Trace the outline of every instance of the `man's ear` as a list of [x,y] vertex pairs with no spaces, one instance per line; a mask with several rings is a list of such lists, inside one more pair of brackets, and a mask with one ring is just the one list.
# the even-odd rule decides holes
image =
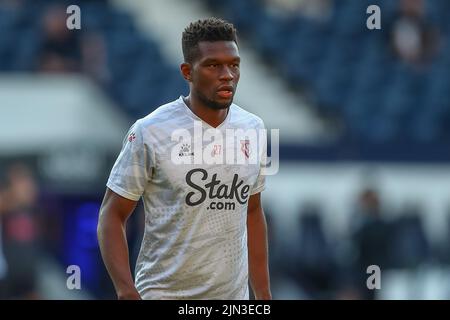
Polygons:
[[190,63],[187,63],[185,62],[180,65],[181,72],[183,76],[187,81],[191,82],[192,81],[191,70],[192,72],[192,67]]

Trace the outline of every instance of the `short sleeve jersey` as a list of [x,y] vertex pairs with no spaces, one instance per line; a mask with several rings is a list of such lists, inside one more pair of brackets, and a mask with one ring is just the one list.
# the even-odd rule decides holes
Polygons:
[[181,98],[160,107],[147,116],[135,122],[125,137],[122,149],[111,171],[106,187],[123,197],[136,201],[142,198],[145,212],[145,229],[135,269],[135,285],[143,299],[248,299],[247,205],[250,196],[262,191],[265,186],[265,179],[261,172],[261,153],[266,151],[261,147],[265,142],[258,133],[265,127],[260,118],[234,104],[230,106],[225,120],[216,128],[211,127],[192,112]]

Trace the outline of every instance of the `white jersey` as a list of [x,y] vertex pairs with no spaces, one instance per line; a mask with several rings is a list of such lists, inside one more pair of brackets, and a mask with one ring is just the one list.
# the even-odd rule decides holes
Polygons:
[[[230,146],[195,134],[201,132],[210,131],[225,135],[233,129],[254,130],[265,129],[261,119],[234,104],[230,106],[226,119],[216,128],[211,127],[192,112],[181,98],[160,107],[134,124],[126,136],[122,150],[113,167],[107,185],[114,192],[128,199],[138,201],[142,196],[145,212],[145,230],[135,270],[135,286],[143,299],[248,299],[247,207],[249,196],[261,192],[264,188],[265,178],[260,172],[260,157],[253,163],[230,163],[229,159],[236,159],[240,156],[248,160],[250,154],[259,153],[254,141],[244,139],[238,142],[232,151]],[[189,134],[194,137],[190,140],[181,140],[179,134]],[[211,158],[223,159],[223,164],[210,163]],[[198,160],[203,155],[210,155],[209,159]]]

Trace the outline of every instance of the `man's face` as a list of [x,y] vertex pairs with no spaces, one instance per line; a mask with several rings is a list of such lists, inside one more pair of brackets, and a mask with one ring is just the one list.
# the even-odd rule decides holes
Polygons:
[[231,105],[236,90],[240,75],[240,58],[237,46],[234,41],[216,41],[214,42],[199,42],[198,47],[199,53],[197,59],[192,63],[190,73],[191,89],[196,96],[207,106],[214,109],[222,109],[227,108]]

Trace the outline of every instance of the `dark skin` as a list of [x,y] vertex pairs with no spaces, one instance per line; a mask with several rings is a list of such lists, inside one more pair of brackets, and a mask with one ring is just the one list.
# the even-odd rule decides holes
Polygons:
[[[190,92],[189,96],[185,98],[185,102],[194,114],[213,127],[216,127],[222,123],[226,117],[234,96],[240,76],[240,58],[237,46],[234,41],[218,41],[214,42],[200,42],[198,45],[198,54],[197,59],[191,63],[184,62],[181,66],[181,72],[184,78],[188,81],[190,88]],[[231,90],[232,93],[230,97],[220,95],[221,90]]]
[[247,215],[248,252],[249,258],[249,276],[255,299],[260,300],[268,300],[272,299],[270,287],[270,282],[268,264],[267,226],[264,213],[262,206],[260,193],[249,196]]
[[[214,42],[200,42],[198,48],[198,57],[191,63],[181,63],[181,71],[185,79],[189,82],[190,94],[185,99],[186,105],[201,119],[213,127],[217,127],[225,120],[239,81],[239,67],[240,59],[236,43],[232,41],[218,41]],[[101,207],[98,228],[98,238],[103,260],[111,277],[119,299],[141,299],[135,287],[130,269],[128,249],[125,231],[127,220],[135,209],[137,202],[121,197],[108,188]],[[268,264],[267,227],[261,201],[260,192],[249,197],[247,216],[248,248],[249,258],[249,272],[250,282],[256,299],[271,299]]]
[[117,295],[118,299],[123,300],[136,300],[141,298],[134,285],[129,262],[129,257],[128,246],[126,236],[126,222],[136,207],[137,202],[125,198],[119,195],[107,188],[101,207],[97,231],[99,244],[103,260],[113,282]]

